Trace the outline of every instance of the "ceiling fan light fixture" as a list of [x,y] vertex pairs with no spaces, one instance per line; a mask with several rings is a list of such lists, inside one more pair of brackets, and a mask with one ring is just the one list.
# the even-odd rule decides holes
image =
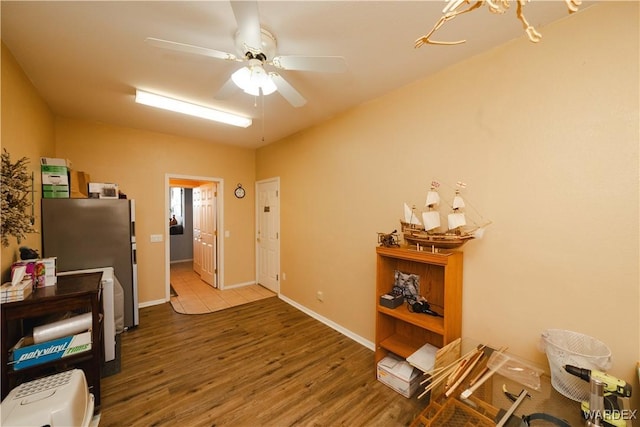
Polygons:
[[[249,60],[249,67],[243,67],[233,73],[231,77],[233,82],[246,93],[256,96],[260,95],[260,89],[263,95],[269,95],[276,91],[277,88],[271,78],[264,69],[259,60]],[[253,63],[253,61],[257,61],[257,63]]]
[[197,117],[236,126],[246,128],[252,124],[252,119],[203,106],[155,94],[137,89],[135,99],[136,103],[163,109]]

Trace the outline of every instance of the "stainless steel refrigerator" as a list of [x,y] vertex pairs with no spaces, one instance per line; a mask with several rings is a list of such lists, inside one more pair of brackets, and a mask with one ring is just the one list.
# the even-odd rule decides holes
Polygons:
[[138,306],[136,248],[135,227],[135,204],[133,200],[123,199],[42,199],[42,243],[43,257],[57,257],[57,271],[61,272],[108,267],[113,267],[115,276],[122,286],[124,294],[124,327],[127,329],[139,325]]

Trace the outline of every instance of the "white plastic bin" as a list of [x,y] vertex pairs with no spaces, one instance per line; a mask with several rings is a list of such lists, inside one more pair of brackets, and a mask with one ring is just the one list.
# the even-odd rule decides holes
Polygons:
[[565,371],[564,366],[571,365],[587,369],[605,371],[611,367],[611,351],[604,343],[592,337],[576,332],[559,329],[548,329],[541,334],[541,345],[547,356],[549,362],[551,374],[551,383],[555,390],[566,397],[575,401],[589,400],[589,383]]

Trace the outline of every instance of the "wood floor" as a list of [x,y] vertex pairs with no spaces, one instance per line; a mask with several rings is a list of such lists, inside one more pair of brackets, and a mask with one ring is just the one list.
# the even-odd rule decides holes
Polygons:
[[376,380],[373,362],[373,352],[277,298],[269,298],[198,317],[177,314],[168,303],[140,309],[140,326],[123,333],[121,372],[102,379],[102,395],[101,426],[235,426],[408,426],[427,402],[415,398],[407,399]]
[[193,270],[193,265],[191,261],[172,263],[170,267],[170,282],[177,295],[170,298],[171,304],[176,311],[183,314],[200,314],[209,313],[254,301],[275,296],[275,293],[257,284],[222,290],[215,288],[201,280],[200,276]]

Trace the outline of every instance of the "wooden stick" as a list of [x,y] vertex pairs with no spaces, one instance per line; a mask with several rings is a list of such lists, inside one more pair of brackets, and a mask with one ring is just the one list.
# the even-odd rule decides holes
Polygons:
[[466,365],[467,365],[468,359],[463,359],[453,371],[449,376],[445,384],[445,388],[449,388],[451,384],[455,382],[460,375],[464,370]]
[[450,370],[444,371],[434,377],[428,379],[422,382],[421,381],[421,385],[430,380],[431,381],[425,388],[424,392],[417,397],[420,398],[429,391],[437,386],[444,381],[453,369],[452,367]]
[[460,396],[462,399],[466,399],[478,388],[487,380],[506,363],[509,359],[508,357],[504,357],[502,361],[495,366],[491,368],[472,386],[463,391]]
[[[428,372],[432,377],[426,379],[421,382],[420,385],[430,381],[431,383],[426,386],[424,391],[418,396],[418,399],[422,398],[428,392],[440,384],[446,379],[451,377],[455,371],[459,369],[463,361],[466,362],[476,355],[480,348],[479,347],[470,351],[445,367],[441,367]],[[437,370],[438,372],[434,374]]]
[[423,380],[420,384],[422,385],[427,382],[431,381],[432,382],[437,378],[439,382],[442,379],[444,379],[452,372],[454,368],[452,367],[448,369],[437,373],[437,374],[433,375],[430,377]]
[[457,371],[450,377],[450,381],[447,381],[446,387],[448,388],[451,384],[456,382],[462,373],[466,371],[469,363],[480,353],[484,353],[485,345],[481,345],[483,344],[477,346],[475,350],[472,350],[465,355],[465,358],[460,364]]
[[[485,366],[485,368],[473,378],[470,382],[469,386],[473,386],[484,374],[486,374],[489,369],[489,368]],[[503,346],[498,350],[497,351],[498,353],[502,353],[507,350],[508,347],[504,346]]]
[[445,392],[445,397],[449,397],[453,393],[455,389],[457,389],[464,380],[473,370],[478,362],[484,354],[484,345],[483,348],[478,350],[476,354],[471,358],[464,371],[460,376],[458,380]]
[[[423,375],[433,375],[442,371],[451,369],[461,361],[464,359],[468,358],[470,354],[471,354],[476,350],[472,350],[449,364],[443,367],[439,367],[423,373],[425,374]],[[424,382],[428,381],[428,379],[424,381]]]

